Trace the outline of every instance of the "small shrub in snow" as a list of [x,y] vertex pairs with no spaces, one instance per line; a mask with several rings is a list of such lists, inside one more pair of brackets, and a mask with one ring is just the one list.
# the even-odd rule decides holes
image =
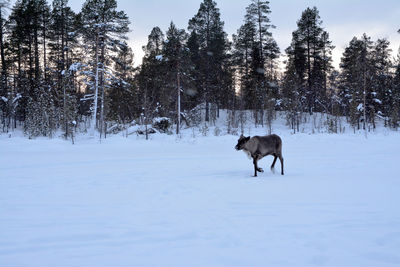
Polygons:
[[192,138],[196,138],[196,136],[194,127],[192,127],[192,135],[191,136]]
[[215,127],[214,130],[214,135],[216,136],[220,136],[221,132],[222,132],[220,128],[219,127]]
[[230,134],[235,135],[239,135],[239,129],[237,128],[232,128],[230,132]]
[[108,134],[116,134],[124,130],[126,130],[126,126],[122,124],[118,123],[114,123],[109,127],[108,128],[106,132]]
[[[139,129],[138,131],[137,129],[137,134],[141,135],[145,135],[146,134],[146,130],[144,129]],[[148,128],[147,131],[148,134],[153,134],[157,132],[152,128]]]
[[207,124],[204,124],[201,128],[200,130],[203,136],[207,136],[209,131],[209,128]]
[[334,120],[335,119],[328,119],[328,132],[331,133],[337,133],[337,125]]
[[187,126],[191,127],[195,126],[199,126],[201,122],[201,111],[203,107],[203,105],[199,105],[191,110],[182,113],[183,118],[184,116],[184,121],[186,122]]
[[171,127],[172,123],[170,119],[166,117],[158,117],[153,119],[153,127],[163,133],[169,132],[168,131],[170,127]]

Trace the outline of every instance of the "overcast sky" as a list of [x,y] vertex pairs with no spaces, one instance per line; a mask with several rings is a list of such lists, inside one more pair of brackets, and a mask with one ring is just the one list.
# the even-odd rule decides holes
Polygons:
[[[296,21],[300,18],[302,11],[309,7],[315,6],[319,9],[324,28],[329,32],[331,40],[336,47],[333,52],[334,66],[338,67],[343,50],[354,36],[360,37],[365,32],[375,40],[379,38],[387,38],[391,43],[394,57],[400,45],[400,34],[396,33],[400,26],[400,0],[278,0],[270,0],[271,20],[276,27],[273,31],[273,35],[283,53],[290,43],[291,39],[291,34],[296,28]],[[140,63],[143,55],[142,46],[147,43],[147,37],[154,26],[158,26],[165,32],[172,20],[180,28],[187,29],[188,20],[196,14],[202,0],[118,0],[118,9],[126,12],[131,22],[129,37],[129,42],[134,51],[136,65]],[[220,10],[221,18],[225,23],[224,29],[230,37],[242,25],[246,6],[250,4],[250,0],[216,0],[217,6]],[[70,6],[78,13],[81,8],[84,0],[69,0]]]

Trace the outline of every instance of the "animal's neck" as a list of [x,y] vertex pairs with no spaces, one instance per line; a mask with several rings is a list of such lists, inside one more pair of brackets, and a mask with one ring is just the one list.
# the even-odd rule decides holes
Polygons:
[[243,150],[248,153],[250,153],[249,141],[247,141],[243,146]]
[[251,154],[250,151],[249,151],[245,149],[243,149],[243,152],[250,158],[251,158]]

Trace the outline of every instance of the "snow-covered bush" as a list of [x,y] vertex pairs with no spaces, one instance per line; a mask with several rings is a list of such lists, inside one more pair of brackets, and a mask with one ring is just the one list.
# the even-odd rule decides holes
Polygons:
[[216,136],[220,136],[222,131],[221,130],[220,128],[216,126],[214,129],[214,135]]
[[117,121],[113,121],[109,122],[110,127],[107,127],[106,133],[109,134],[117,134],[123,131],[126,131],[137,124],[135,120],[132,120],[131,122],[124,124]]
[[239,135],[239,129],[237,128],[232,128],[230,132],[231,135]]
[[331,133],[338,133],[337,120],[333,119],[334,118],[329,118],[327,124],[328,122],[328,132]]
[[116,123],[114,123],[116,122],[112,123],[110,127],[108,127],[106,133],[109,134],[116,134],[126,129],[126,126],[124,124]]
[[169,129],[172,125],[172,123],[170,119],[166,117],[158,117],[153,119],[153,124],[152,126],[156,129],[163,133],[167,133]]
[[[145,135],[146,133],[146,129],[138,129],[137,132],[137,134],[141,135]],[[147,134],[152,134],[157,133],[155,132],[157,131],[152,128],[148,128],[147,130]]]
[[202,112],[201,112],[204,105],[199,105],[194,108],[188,111],[182,113],[182,115],[184,119],[183,121],[186,122],[186,123],[188,127],[199,126],[201,122],[201,116]]
[[209,131],[209,128],[207,124],[205,124],[200,128],[200,132],[201,132],[203,136],[207,136]]
[[56,127],[56,123],[58,115],[53,103],[46,91],[42,90],[44,91],[36,92],[38,99],[29,98],[27,106],[27,116],[25,122],[24,129],[25,133],[29,136],[29,138],[40,136],[46,136],[50,137],[54,131]]

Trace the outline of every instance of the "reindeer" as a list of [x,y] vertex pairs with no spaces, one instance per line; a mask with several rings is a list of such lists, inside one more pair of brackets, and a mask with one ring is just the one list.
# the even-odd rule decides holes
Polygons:
[[281,175],[284,175],[284,169],[282,153],[282,141],[279,136],[274,134],[265,136],[246,137],[242,134],[238,140],[236,147],[235,145],[236,150],[242,150],[246,153],[253,159],[254,169],[254,176],[257,177],[257,172],[263,172],[263,169],[258,167],[257,162],[264,157],[268,155],[273,155],[274,159],[270,170],[274,172],[274,166],[278,157],[279,157],[281,165]]

